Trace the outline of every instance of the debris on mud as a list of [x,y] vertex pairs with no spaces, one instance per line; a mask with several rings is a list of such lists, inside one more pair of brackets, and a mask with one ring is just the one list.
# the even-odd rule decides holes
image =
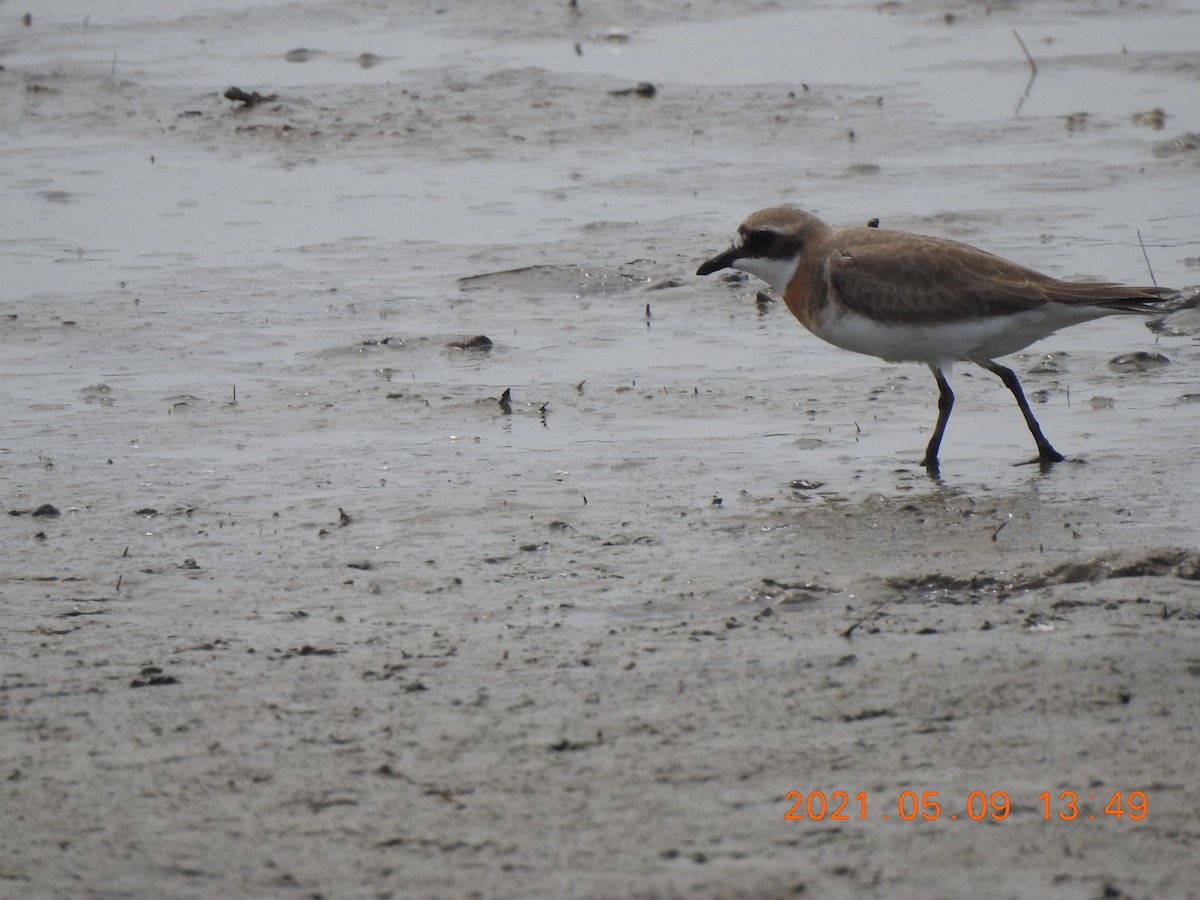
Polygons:
[[239,102],[243,104],[239,109],[248,109],[261,103],[274,101],[279,98],[275,94],[267,95],[260,94],[256,91],[251,92],[247,92],[235,86],[226,90],[224,94],[225,99],[229,100],[236,103]]
[[468,351],[489,351],[494,347],[494,343],[491,339],[484,335],[477,335],[472,337],[454,340],[449,342],[447,346],[453,349]]

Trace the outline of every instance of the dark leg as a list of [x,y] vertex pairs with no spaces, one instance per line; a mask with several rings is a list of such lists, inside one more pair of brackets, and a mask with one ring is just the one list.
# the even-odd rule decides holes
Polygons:
[[926,453],[921,465],[927,468],[932,474],[937,474],[939,467],[938,454],[943,436],[954,402],[954,395],[941,369],[930,365],[940,390],[938,405],[939,413],[934,432],[927,446]]
[[1015,373],[1011,370],[992,361],[982,361],[978,363],[998,376],[1015,397],[1039,451],[1039,461],[1043,463],[1061,462],[1066,458],[1053,448],[1043,434],[1031,411]]

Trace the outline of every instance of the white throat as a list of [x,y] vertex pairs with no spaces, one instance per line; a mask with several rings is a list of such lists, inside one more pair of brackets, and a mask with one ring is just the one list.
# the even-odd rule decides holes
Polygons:
[[785,259],[762,257],[745,257],[737,260],[732,267],[746,272],[764,281],[778,294],[783,294],[795,273],[800,262],[800,255]]

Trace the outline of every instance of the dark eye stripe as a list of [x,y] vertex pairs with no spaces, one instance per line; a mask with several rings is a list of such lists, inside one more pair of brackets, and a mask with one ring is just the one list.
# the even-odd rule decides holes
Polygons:
[[771,243],[774,233],[760,230],[748,232],[744,235],[743,244],[745,249],[752,252],[756,255],[764,255]]
[[794,235],[785,234],[769,229],[760,229],[743,233],[743,249],[747,255],[764,258],[788,259],[795,255],[802,247],[802,241]]

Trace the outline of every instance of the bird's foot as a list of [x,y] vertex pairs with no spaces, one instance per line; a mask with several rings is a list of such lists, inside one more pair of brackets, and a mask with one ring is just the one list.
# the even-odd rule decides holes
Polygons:
[[1015,464],[1019,466],[1037,465],[1043,474],[1048,473],[1055,464],[1066,461],[1066,457],[1054,451],[1048,454],[1041,454],[1037,457]]

